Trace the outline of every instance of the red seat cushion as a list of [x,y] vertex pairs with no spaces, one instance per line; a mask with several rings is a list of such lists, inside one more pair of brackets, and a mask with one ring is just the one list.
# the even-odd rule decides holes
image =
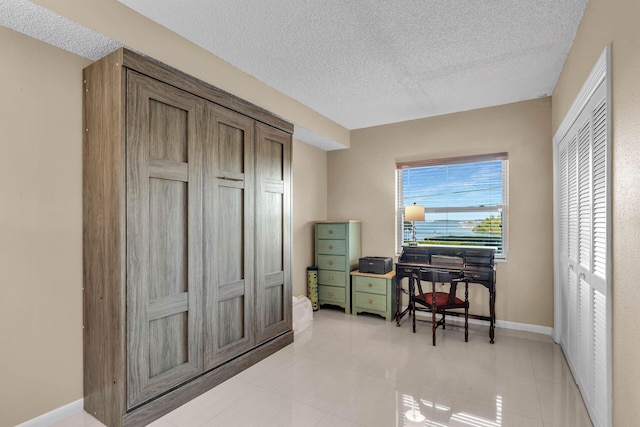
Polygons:
[[[436,305],[440,306],[448,304],[449,293],[440,292],[436,292]],[[416,298],[425,301],[428,305],[432,305],[432,293],[426,293],[421,295],[416,295]],[[464,305],[464,301],[456,297],[454,300],[454,304],[459,305],[457,304]]]

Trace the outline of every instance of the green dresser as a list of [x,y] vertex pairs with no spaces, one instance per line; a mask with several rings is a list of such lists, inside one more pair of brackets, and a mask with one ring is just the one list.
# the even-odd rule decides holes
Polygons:
[[350,272],[358,268],[359,259],[361,255],[361,225],[359,221],[337,222],[324,221],[315,223],[315,243],[316,265],[318,269],[318,299],[320,305],[329,304],[344,308],[347,314],[351,314],[351,301]]
[[362,273],[357,270],[351,273],[352,288],[353,314],[356,315],[361,312],[366,312],[380,315],[388,321],[391,321],[396,312],[396,289],[394,281],[395,275],[394,271],[381,275],[366,273]]

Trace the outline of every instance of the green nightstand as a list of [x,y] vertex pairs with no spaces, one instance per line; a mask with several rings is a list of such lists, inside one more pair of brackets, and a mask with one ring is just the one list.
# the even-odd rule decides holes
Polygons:
[[361,312],[366,312],[380,315],[386,319],[386,321],[391,321],[396,312],[396,298],[395,271],[380,275],[379,274],[363,273],[357,270],[351,272],[352,311],[355,316]]

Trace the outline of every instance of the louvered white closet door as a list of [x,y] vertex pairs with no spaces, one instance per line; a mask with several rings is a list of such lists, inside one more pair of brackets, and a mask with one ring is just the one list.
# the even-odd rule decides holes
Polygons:
[[591,347],[593,339],[592,327],[591,290],[590,282],[591,248],[591,122],[587,108],[578,129],[577,181],[578,193],[578,267],[578,305],[577,334],[578,338],[577,349],[577,369],[581,379],[580,383],[585,400],[591,399]]
[[591,386],[592,408],[599,425],[605,425],[605,420],[609,421],[609,405],[611,385],[609,372],[610,364],[610,318],[608,306],[609,293],[608,278],[608,219],[607,215],[608,195],[608,163],[607,159],[608,131],[606,96],[603,86],[596,94],[597,101],[591,117],[592,127],[592,186],[591,190],[592,200],[592,228],[591,232],[592,240],[592,246],[591,253],[592,257],[590,282],[591,288],[590,302],[591,306],[593,337],[591,366],[593,382]]
[[558,271],[556,284],[559,288],[556,296],[561,307],[558,311],[559,339],[595,426],[606,426],[610,424],[610,319],[608,297],[608,177],[608,142],[606,92],[606,83],[602,81],[557,146],[557,223],[556,234],[558,253],[556,260]]
[[578,248],[579,244],[578,239],[578,177],[577,158],[578,142],[575,133],[570,139],[567,145],[568,154],[567,173],[567,204],[568,208],[567,217],[567,253],[562,255],[565,259],[566,271],[563,273],[567,275],[568,297],[567,324],[568,330],[567,337],[567,357],[570,365],[577,366],[577,361],[579,333],[578,320],[578,305],[574,302],[578,301]]
[[[568,243],[569,204],[568,189],[568,145],[566,140],[563,140],[559,146],[558,161],[558,187],[557,191],[558,197],[558,229],[555,231],[558,235],[558,253],[563,255],[558,257],[560,273],[558,286],[560,291],[556,297],[560,300],[555,303],[563,307],[568,307],[569,295]],[[569,328],[568,325],[569,316],[567,310],[561,310],[558,314],[560,318],[556,320],[556,324],[560,326],[559,337],[568,337]]]

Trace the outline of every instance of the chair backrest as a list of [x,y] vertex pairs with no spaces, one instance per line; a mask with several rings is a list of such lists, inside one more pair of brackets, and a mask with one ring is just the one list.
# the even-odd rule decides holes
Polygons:
[[[455,272],[430,268],[422,268],[415,277],[419,295],[423,295],[424,293],[422,286],[421,281],[431,282],[431,292],[436,292],[436,283],[449,283],[450,285],[448,292],[448,297],[445,305],[452,305],[457,304],[456,299],[457,285],[461,280],[460,274]],[[468,285],[465,281],[465,285],[468,286]]]
[[453,282],[453,277],[451,272],[447,271],[432,269],[421,269],[419,277],[420,280],[426,281],[434,283],[449,283]]

